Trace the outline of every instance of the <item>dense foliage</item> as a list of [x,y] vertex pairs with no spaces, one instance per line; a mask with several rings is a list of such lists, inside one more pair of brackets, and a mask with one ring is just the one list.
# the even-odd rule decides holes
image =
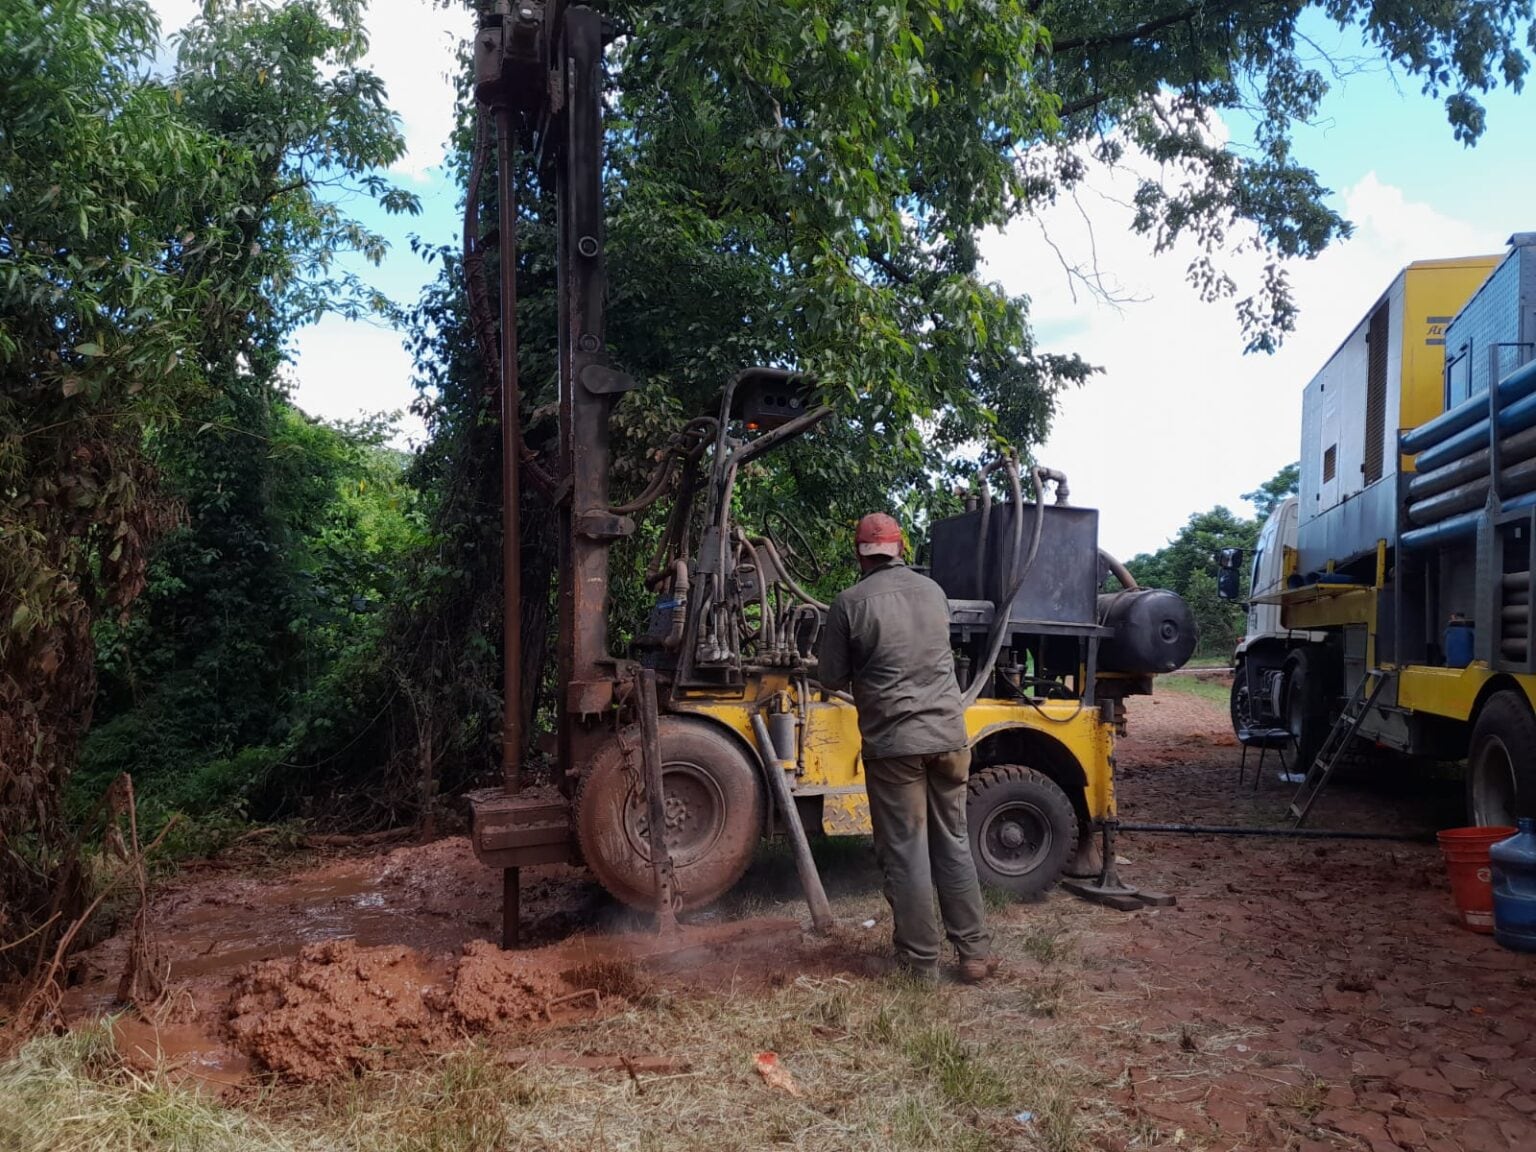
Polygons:
[[[374,197],[393,210],[413,207],[373,171],[400,156],[403,143],[376,78],[355,66],[366,46],[353,0],[308,0],[280,6],[211,2],[185,34],[172,76],[151,72],[159,31],[145,3],[65,0],[0,8],[0,186],[5,192],[0,281],[0,665],[0,938],[24,927],[55,886],[78,874],[59,865],[70,840],[59,806],[80,740],[97,705],[96,636],[104,642],[102,714],[136,713],[102,729],[100,768],[187,772],[266,739],[286,721],[303,674],[320,675],[326,623],[305,602],[328,582],[317,576],[325,526],[342,516],[341,478],[379,477],[378,463],[341,464],[360,441],[316,428],[285,405],[278,370],[293,327],[334,306],[356,311],[373,303],[359,281],[333,271],[336,254],[353,249],[377,257],[381,244],[336,207],[337,186]],[[294,549],[293,522],[319,539]],[[128,611],[148,588],[147,613],[131,622]]]

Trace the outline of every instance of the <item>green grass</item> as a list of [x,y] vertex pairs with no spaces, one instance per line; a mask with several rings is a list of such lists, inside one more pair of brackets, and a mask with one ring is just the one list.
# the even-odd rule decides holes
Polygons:
[[1175,694],[1194,696],[1228,707],[1230,700],[1230,687],[1227,683],[1191,675],[1167,675],[1156,678],[1155,693]]

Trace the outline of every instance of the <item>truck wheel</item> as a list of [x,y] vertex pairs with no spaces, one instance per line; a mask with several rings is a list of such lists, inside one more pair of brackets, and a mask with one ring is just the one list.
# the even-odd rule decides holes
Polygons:
[[1027,899],[1042,895],[1059,881],[1078,840],[1078,821],[1068,797],[1051,779],[1039,772],[1020,765],[997,765],[972,775],[968,785],[967,822],[972,853],[980,881]]
[[1248,689],[1245,665],[1243,661],[1238,661],[1234,668],[1229,704],[1230,717],[1234,735],[1239,736],[1247,729],[1253,727],[1252,710]]
[[1284,665],[1285,689],[1285,725],[1293,737],[1296,747],[1296,773],[1306,774],[1327,737],[1331,726],[1330,701],[1329,677],[1325,659],[1317,652],[1302,648],[1291,653]]
[[[708,906],[735,885],[748,866],[765,827],[766,794],[758,767],[736,742],[710,724],[685,717],[663,716],[659,725],[667,824],[665,835],[683,911]],[[650,855],[639,729],[634,728],[602,747],[583,776],[576,797],[576,830],[583,857],[600,884],[623,903],[650,910],[655,907],[655,886]]]
[[1477,826],[1514,826],[1517,817],[1536,815],[1536,718],[1520,692],[1505,690],[1494,693],[1486,702],[1475,724],[1470,744],[1466,776],[1468,813],[1471,824]]

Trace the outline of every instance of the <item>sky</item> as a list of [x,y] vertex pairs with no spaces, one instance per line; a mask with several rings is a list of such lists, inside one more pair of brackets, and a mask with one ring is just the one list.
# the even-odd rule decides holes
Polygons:
[[[1289,270],[1300,313],[1295,330],[1275,355],[1246,355],[1231,303],[1203,304],[1184,278],[1190,251],[1154,255],[1150,239],[1131,233],[1127,178],[1096,177],[1079,197],[983,239],[987,276],[1029,299],[1040,349],[1077,353],[1104,370],[1064,399],[1039,461],[1069,473],[1074,503],[1100,508],[1100,543],[1122,558],[1160,548],[1192,514],[1220,504],[1250,515],[1240,498],[1299,456],[1301,390],[1403,266],[1416,259],[1501,252],[1510,233],[1536,229],[1528,190],[1536,185],[1536,128],[1527,97],[1499,92],[1487,98],[1487,132],[1473,150],[1456,143],[1439,102],[1420,94],[1417,83],[1377,63],[1336,79],[1316,121],[1296,129],[1294,155],[1317,172],[1337,209],[1356,226],[1352,238]],[[381,268],[366,270],[371,282],[400,303],[411,303],[436,270],[409,250],[413,234],[429,244],[455,243],[459,227],[456,190],[441,166],[452,119],[456,43],[473,29],[462,5],[437,6],[430,0],[372,0],[368,66],[380,75],[401,118],[409,151],[389,175],[424,201],[420,217],[358,216],[390,238],[393,250]],[[291,372],[297,401],[306,411],[332,420],[406,409],[416,394],[400,333],[378,325],[327,318],[297,335]],[[1312,41],[1337,61],[1354,61],[1364,52],[1357,36],[1316,20],[1307,30]],[[1068,276],[1062,263],[1100,268],[1116,302],[1088,293]],[[196,13],[197,0],[154,0],[168,37]],[[401,418],[401,443],[420,442],[422,425],[407,413]],[[1234,120],[1222,126],[1241,143],[1248,127]]]

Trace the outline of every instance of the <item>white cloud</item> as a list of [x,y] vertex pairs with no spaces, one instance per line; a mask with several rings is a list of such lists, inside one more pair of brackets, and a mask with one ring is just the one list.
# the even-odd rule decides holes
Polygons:
[[444,8],[430,0],[372,0],[367,19],[370,47],[364,63],[384,80],[391,106],[400,114],[408,153],[395,169],[419,180],[443,162],[446,142],[453,128],[458,45],[473,33],[473,16],[466,5],[455,3]]
[[[1074,502],[1101,509],[1101,543],[1121,557],[1161,547],[1193,513],[1222,503],[1244,515],[1252,512],[1239,498],[1299,456],[1302,389],[1403,265],[1417,259],[1500,251],[1510,228],[1492,220],[1477,224],[1449,217],[1367,174],[1344,193],[1342,211],[1357,226],[1353,238],[1289,269],[1300,313],[1296,329],[1276,355],[1242,355],[1243,340],[1230,302],[1202,303],[1184,277],[1193,248],[1154,256],[1150,239],[1131,233],[1133,177],[1096,174],[1092,190],[986,239],[987,269],[1011,291],[1028,294],[1044,351],[1077,352],[1105,371],[1064,399],[1054,429],[1039,453],[1040,461],[1069,473]],[[1097,265],[1112,274],[1119,307],[1072,287],[1048,236],[1071,264]],[[1230,261],[1238,270],[1254,268],[1251,254]]]
[[333,420],[356,419],[359,415],[401,411],[399,446],[425,441],[425,428],[421,420],[405,411],[415,398],[411,358],[402,345],[400,333],[390,329],[330,316],[300,331],[294,341],[297,403],[308,413]]
[[[399,114],[408,154],[395,166],[395,172],[421,180],[444,160],[446,142],[454,123],[456,57],[459,44],[473,32],[473,16],[466,5],[454,3],[445,7],[433,0],[371,0],[365,19],[370,47],[361,65],[377,74],[385,82],[390,106]],[[152,0],[166,42],[201,12],[202,0]]]

